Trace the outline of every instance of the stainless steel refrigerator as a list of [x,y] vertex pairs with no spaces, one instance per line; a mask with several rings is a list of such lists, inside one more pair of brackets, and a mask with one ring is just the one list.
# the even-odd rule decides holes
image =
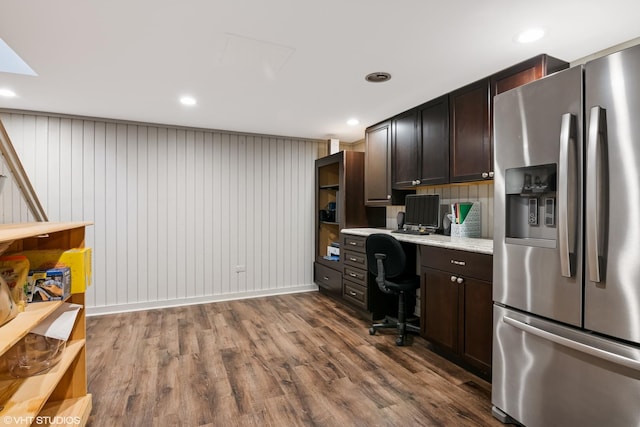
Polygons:
[[494,415],[503,421],[517,421],[527,426],[640,426],[640,45],[558,73],[496,96],[494,102],[495,185],[493,298],[494,316],[492,399]]

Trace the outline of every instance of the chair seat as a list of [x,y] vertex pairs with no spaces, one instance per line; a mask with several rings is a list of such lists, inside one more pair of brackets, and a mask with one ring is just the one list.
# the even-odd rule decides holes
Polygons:
[[414,275],[403,278],[394,278],[393,282],[385,280],[385,287],[390,290],[396,292],[404,291],[404,292],[418,289],[420,286],[420,281],[419,276]]

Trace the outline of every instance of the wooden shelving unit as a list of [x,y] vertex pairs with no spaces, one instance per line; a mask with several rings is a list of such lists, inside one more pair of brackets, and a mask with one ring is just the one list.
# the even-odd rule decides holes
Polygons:
[[[85,425],[90,414],[92,398],[87,392],[86,357],[85,343],[86,335],[86,327],[84,305],[84,293],[75,293],[68,298],[67,302],[82,305],[75,322],[70,338],[67,342],[61,361],[45,373],[25,378],[0,378],[0,419],[4,425],[26,425],[30,419],[36,425],[54,425],[62,420],[73,420],[73,425]],[[0,247],[7,247],[4,253],[14,253],[24,250],[47,249],[67,249],[84,247],[85,228],[91,222],[78,222],[58,223],[41,222],[37,223],[0,225]],[[28,305],[25,311],[0,328],[0,360],[23,337],[50,315],[61,305],[61,301],[43,303],[36,303]]]

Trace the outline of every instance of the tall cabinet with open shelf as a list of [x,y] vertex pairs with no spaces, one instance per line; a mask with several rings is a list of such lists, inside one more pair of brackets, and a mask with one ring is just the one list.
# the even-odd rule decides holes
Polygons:
[[314,270],[314,281],[323,291],[338,297],[342,296],[342,264],[340,258],[330,258],[328,248],[340,242],[340,230],[344,228],[361,227],[384,227],[386,220],[385,207],[366,207],[364,197],[364,152],[341,151],[332,155],[318,159],[315,163],[316,201],[316,242]]
[[[23,425],[33,423],[39,425],[54,423],[62,424],[85,425],[91,412],[92,398],[87,391],[86,356],[85,344],[86,336],[86,328],[84,308],[85,293],[73,293],[65,302],[77,304],[82,306],[76,319],[69,339],[60,362],[48,371],[44,373],[25,378],[1,377],[0,382],[0,419],[7,425]],[[84,247],[85,227],[92,224],[87,222],[54,223],[40,222],[38,223],[12,224],[0,224],[0,246],[7,247],[4,253],[9,254],[26,250],[49,249],[67,249]],[[0,327],[0,361],[8,351],[34,328],[46,319],[61,305],[64,301],[53,301],[29,304],[25,311],[12,320]]]

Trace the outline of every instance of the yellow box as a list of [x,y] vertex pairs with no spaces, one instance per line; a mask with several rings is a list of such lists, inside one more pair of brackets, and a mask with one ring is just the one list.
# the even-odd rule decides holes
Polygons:
[[79,249],[61,250],[54,249],[50,250],[33,250],[20,252],[29,260],[31,270],[45,270],[53,268],[69,267],[71,272],[71,294],[82,293],[91,285],[91,248],[77,248]]

